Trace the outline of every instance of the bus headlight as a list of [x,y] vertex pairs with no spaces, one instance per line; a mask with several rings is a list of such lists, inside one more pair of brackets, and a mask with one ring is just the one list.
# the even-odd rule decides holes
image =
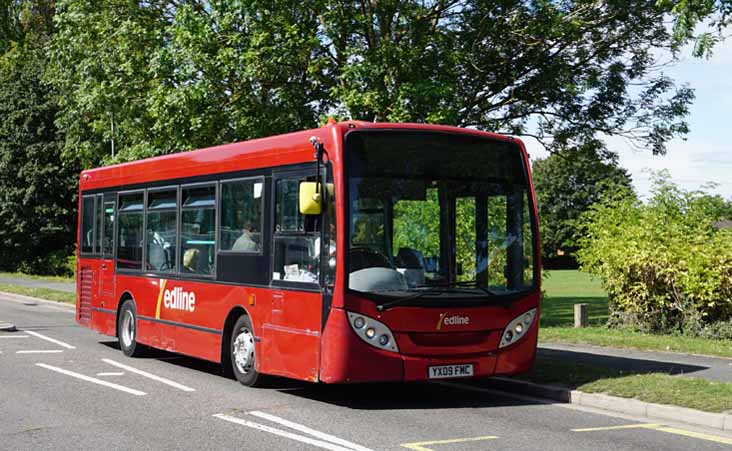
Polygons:
[[499,348],[500,349],[515,343],[521,339],[530,328],[536,317],[537,309],[532,309],[514,318],[507,326],[503,332]]
[[382,323],[372,318],[357,313],[347,312],[350,324],[355,333],[364,341],[369,344],[378,348],[393,352],[398,352],[398,348],[396,342],[392,333],[388,327]]

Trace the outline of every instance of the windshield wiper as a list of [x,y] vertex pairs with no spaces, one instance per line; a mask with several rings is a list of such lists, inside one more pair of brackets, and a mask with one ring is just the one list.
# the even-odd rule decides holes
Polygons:
[[395,299],[395,300],[377,305],[377,308],[380,312],[385,310],[408,302],[422,297],[429,294],[440,294],[445,293],[445,290],[434,288],[443,288],[441,287],[435,286],[430,288],[432,289],[422,291],[409,295]]
[[462,287],[469,288],[475,288],[479,289],[485,293],[492,296],[497,296],[501,294],[485,286],[480,284],[476,281],[456,281],[439,285],[437,286],[444,288]]
[[[435,285],[419,285],[412,288],[429,288],[426,290],[422,291],[396,299],[392,301],[377,305],[377,310],[382,311],[397,306],[422,297],[426,295],[435,294],[455,293],[457,291],[450,291],[451,288],[475,288],[479,289],[484,293],[490,296],[500,296],[500,294],[484,286],[480,285],[475,281],[457,281],[450,283],[446,283]],[[468,294],[476,294],[473,292],[467,292],[464,290],[460,290],[459,293]]]

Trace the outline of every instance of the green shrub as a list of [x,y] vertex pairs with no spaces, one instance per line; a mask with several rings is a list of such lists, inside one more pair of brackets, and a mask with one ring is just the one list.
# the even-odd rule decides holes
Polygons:
[[645,204],[633,197],[620,192],[594,205],[581,219],[580,246],[577,256],[583,270],[599,276],[610,298],[610,325],[625,325],[648,331],[703,330],[709,324],[732,319],[732,231],[714,228],[714,221],[730,215],[730,206],[719,197],[701,191],[687,192],[671,183],[666,172],[654,175],[654,186],[651,199]]
[[74,276],[76,265],[76,259],[74,255],[70,256],[64,251],[56,251],[41,257],[30,258],[18,263],[17,267],[11,269],[17,271],[28,274],[37,275],[66,276]]

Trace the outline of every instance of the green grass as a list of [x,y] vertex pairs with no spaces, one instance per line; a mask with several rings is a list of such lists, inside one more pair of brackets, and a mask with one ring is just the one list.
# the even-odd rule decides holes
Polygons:
[[569,327],[548,327],[540,330],[540,342],[553,342],[581,344],[586,344],[619,348],[676,352],[725,357],[732,358],[732,342],[725,340],[716,340],[674,335],[658,335],[646,334],[630,330],[616,329],[610,329],[603,327],[592,327],[581,329],[577,329]]
[[655,373],[639,374],[624,372],[620,370],[565,361],[560,361],[538,358],[533,372],[523,376],[523,379],[538,383],[555,385],[591,393],[602,393],[615,396],[638,399],[642,401],[686,407],[711,412],[721,412],[732,410],[732,383],[714,382],[697,378],[681,377]]
[[23,295],[33,297],[60,302],[75,304],[76,298],[75,294],[46,288],[34,288],[8,284],[4,284],[0,283],[0,291]]
[[[608,317],[608,302],[607,297],[598,280],[584,273],[574,270],[547,271],[547,276],[543,281],[543,288],[547,295],[542,305],[540,336],[540,342],[559,342],[631,349],[666,351],[727,357],[732,357],[732,347],[729,341],[706,339],[674,335],[652,335],[629,330],[608,329],[604,326]],[[590,323],[591,327],[579,329],[573,328],[573,307],[574,303],[587,303]]]
[[547,296],[542,305],[541,322],[541,327],[569,326],[573,325],[574,311],[574,304],[581,303],[588,303],[588,317],[591,325],[604,325],[608,318],[608,298],[606,292],[602,289],[599,280],[576,270],[557,270],[553,271],[546,271],[547,277],[541,282]]
[[36,280],[42,280],[52,282],[75,283],[75,279],[73,277],[53,276],[47,276],[31,275],[23,273],[15,272],[14,273],[8,272],[0,272],[0,277],[19,278],[29,279]]

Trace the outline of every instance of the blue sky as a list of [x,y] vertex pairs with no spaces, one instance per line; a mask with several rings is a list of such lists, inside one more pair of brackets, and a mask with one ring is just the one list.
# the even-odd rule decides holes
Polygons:
[[[631,173],[636,191],[643,196],[647,196],[650,188],[650,171],[668,170],[674,182],[688,190],[696,190],[709,181],[720,184],[713,191],[728,199],[732,199],[732,38],[716,47],[712,57],[708,60],[691,57],[689,51],[684,52],[679,62],[664,71],[678,83],[688,83],[695,91],[696,97],[687,119],[691,129],[686,140],[677,139],[669,143],[667,156],[653,156],[650,151],[639,151],[631,149],[622,139],[606,139],[609,148],[620,155],[620,164]],[[546,155],[542,148],[530,139],[525,139],[531,157],[542,157]]]

